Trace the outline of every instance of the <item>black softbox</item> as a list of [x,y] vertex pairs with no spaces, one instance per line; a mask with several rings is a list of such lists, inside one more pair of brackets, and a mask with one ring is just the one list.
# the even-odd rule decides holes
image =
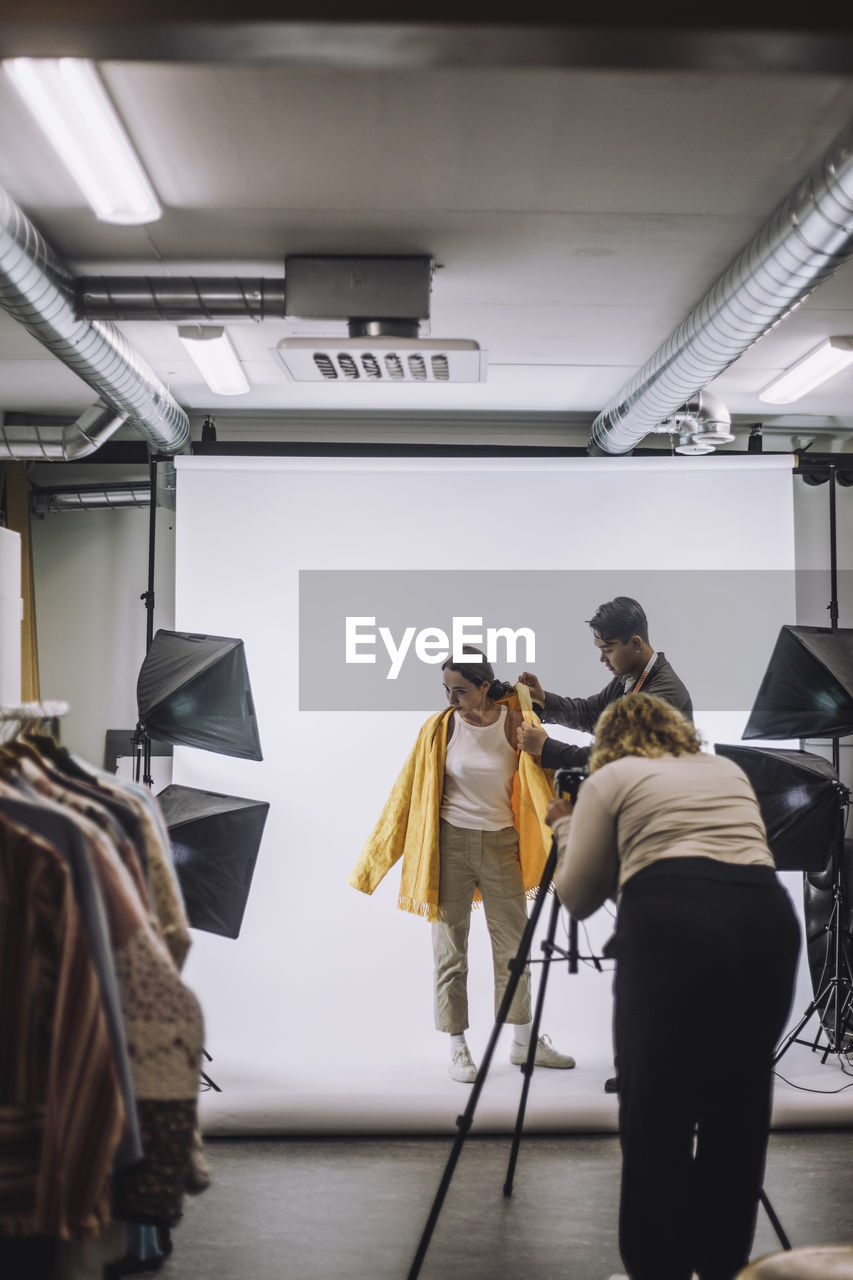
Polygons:
[[268,803],[170,784],[157,796],[171,837],[176,871],[182,892],[190,925],[195,928],[234,939],[238,938],[269,807]]
[[853,733],[853,630],[798,626],[783,626],[780,632],[743,735],[743,739],[772,738],[840,737]]
[[261,761],[262,755],[243,643],[235,638],[157,630],[140,671],[137,686],[138,711],[141,728],[151,737],[245,759]]
[[821,756],[803,751],[750,747],[728,744],[715,744],[715,753],[733,760],[746,774],[756,794],[767,831],[768,842],[778,870],[823,871],[840,836],[839,817],[841,810],[842,796],[833,766]]

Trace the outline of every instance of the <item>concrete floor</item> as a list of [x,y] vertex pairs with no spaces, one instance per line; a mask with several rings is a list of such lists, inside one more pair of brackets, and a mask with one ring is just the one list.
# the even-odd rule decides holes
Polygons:
[[[380,1139],[207,1139],[206,1146],[214,1180],[210,1189],[185,1203],[184,1219],[173,1233],[174,1252],[160,1274],[167,1280],[405,1280],[451,1151],[451,1138],[386,1138]],[[601,1280],[622,1269],[615,1240],[620,1156],[615,1135],[524,1135],[510,1199],[502,1194],[511,1144],[508,1137],[469,1137],[464,1145],[420,1273],[424,1280]],[[853,1129],[772,1134],[764,1189],[793,1245],[853,1244]],[[781,1247],[764,1209],[760,1209],[753,1258]]]

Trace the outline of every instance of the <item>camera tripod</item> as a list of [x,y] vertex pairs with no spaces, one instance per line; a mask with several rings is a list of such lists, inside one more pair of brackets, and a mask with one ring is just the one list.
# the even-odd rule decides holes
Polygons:
[[[557,862],[557,843],[553,841],[517,953],[509,964],[510,974],[481,1063],[464,1112],[456,1120],[458,1131],[409,1272],[407,1280],[414,1280],[419,1274],[458,1160],[471,1127],[478,1101],[484,1085],[501,1029],[506,1019],[519,982],[528,964],[532,939],[546,900]],[[577,951],[577,923],[570,917],[569,950],[558,947],[554,941],[560,908],[556,894],[552,894],[551,912],[546,935],[540,946],[544,954],[542,975],[535,1002],[527,1060],[521,1068],[524,1077],[503,1193],[506,1197],[512,1194],[514,1175],[521,1139],[546,991],[549,962],[556,957],[568,959],[570,971],[576,974],[579,958]],[[600,969],[597,957],[582,957],[591,961]]]
[[[406,1279],[415,1280],[419,1275],[463,1146],[472,1126],[474,1115],[499,1037],[519,982],[528,963],[532,940],[550,888],[557,861],[557,842],[554,838],[517,953],[509,964],[510,976],[465,1110],[456,1120],[458,1132],[455,1139]],[[543,969],[535,1003],[528,1056],[521,1070],[524,1078],[503,1191],[504,1196],[511,1197],[514,1180],[545,997],[550,962],[555,958],[567,959],[570,973],[577,973],[579,960],[590,961],[601,972],[599,957],[578,955],[577,922],[570,915],[568,951],[554,943],[560,906],[556,893],[552,893],[551,911],[546,935],[541,944]],[[763,1189],[759,1193],[759,1199],[784,1250],[792,1247]]]

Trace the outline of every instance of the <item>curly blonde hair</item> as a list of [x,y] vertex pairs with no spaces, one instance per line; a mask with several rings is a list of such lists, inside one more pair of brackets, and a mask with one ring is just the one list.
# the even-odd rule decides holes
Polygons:
[[590,755],[588,769],[592,772],[611,762],[627,756],[637,756],[651,758],[667,755],[677,756],[700,753],[701,740],[693,724],[668,702],[654,695],[638,692],[620,698],[604,709],[595,726],[595,740]]

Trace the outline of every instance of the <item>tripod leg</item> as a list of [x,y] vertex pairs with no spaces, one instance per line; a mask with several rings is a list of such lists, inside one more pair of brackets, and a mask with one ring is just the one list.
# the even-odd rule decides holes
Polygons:
[[759,1201],[763,1206],[768,1216],[770,1222],[784,1250],[790,1251],[792,1246],[763,1188],[759,1193]]
[[458,1131],[406,1280],[414,1280],[419,1274],[448,1189],[466,1137],[470,1130],[477,1104],[494,1052],[500,1032],[508,1014],[520,979],[526,967],[532,940],[545,901],[547,890],[556,867],[557,851],[556,840],[552,844],[532,909],[515,957],[510,964],[510,976],[499,1007],[495,1022],[464,1112],[456,1121]]
[[800,1020],[792,1030],[784,1039],[777,1050],[773,1060],[773,1066],[778,1062],[790,1046],[797,1038],[816,1010],[818,1001],[814,1000],[808,1007]]
[[[844,1040],[849,1028],[853,1006],[853,975],[846,957],[843,953],[835,959],[840,970],[846,970],[846,974],[839,972],[830,977],[814,998],[797,1024],[786,1036],[777,1050],[773,1060],[774,1065],[780,1060],[791,1044],[796,1042],[806,1044],[816,1053],[819,1049],[821,1036],[826,1035],[826,1045],[822,1051],[821,1063],[825,1063],[831,1053],[839,1054],[844,1051]],[[819,1012],[818,1029],[813,1042],[799,1040],[800,1034],[815,1012]],[[827,1028],[826,1023],[830,1006],[832,1010],[832,1027]]]
[[[221,1088],[210,1076],[206,1074],[204,1070],[201,1070],[200,1075],[202,1081],[204,1081],[208,1088],[212,1089],[216,1092],[222,1092]],[[208,1062],[212,1062],[212,1056],[203,1048],[202,1052],[205,1058]]]
[[512,1194],[514,1175],[521,1139],[530,1085],[532,1080],[539,1030],[544,1003],[549,967],[547,961],[550,957],[553,946],[560,906],[559,901],[555,894],[546,939],[541,945],[546,958],[540,980],[531,1031],[531,1036],[527,1059],[521,1070],[524,1078],[514,1134],[503,1192],[506,1197]]

